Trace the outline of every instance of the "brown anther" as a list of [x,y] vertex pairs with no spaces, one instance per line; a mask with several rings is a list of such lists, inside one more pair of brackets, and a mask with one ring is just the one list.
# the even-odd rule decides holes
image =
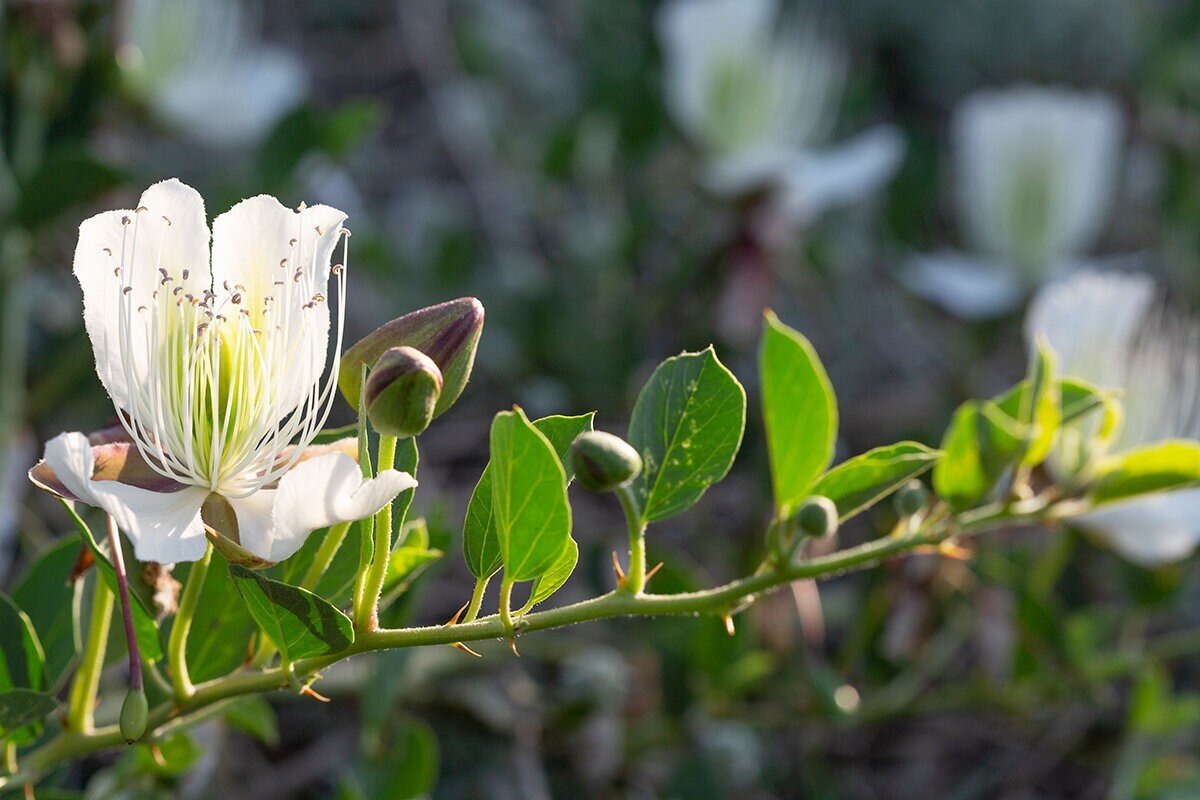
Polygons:
[[241,303],[242,298],[242,294],[239,292],[235,292],[231,298],[231,302],[236,305]]
[[139,305],[137,309],[138,312],[142,312],[146,311],[147,307],[144,305]]
[[186,280],[188,279],[190,274],[190,270],[188,269],[183,269],[182,272],[182,279]]
[[160,217],[165,221],[168,226],[168,227],[172,226],[172,221],[167,216],[163,215]]
[[127,286],[122,289],[122,294],[127,295],[132,291],[132,287],[131,286]]
[[324,235],[324,231],[322,230],[321,226],[317,225],[319,226],[314,226],[318,236],[322,236]]
[[106,247],[104,247],[103,249],[102,247],[103,252],[107,254],[109,257],[113,256],[113,252],[110,248]]
[[281,259],[279,263],[279,267],[282,268],[286,267],[286,266],[288,262],[288,258],[284,257],[286,258]]
[[139,213],[143,212],[148,211],[148,208],[144,206],[140,206],[135,209],[135,213]]
[[294,247],[296,244],[298,240],[296,238],[292,238],[290,239],[289,240],[289,246]]
[[130,224],[130,218],[127,216],[123,216],[121,220],[122,225],[126,226]]
[[349,237],[353,234],[352,233],[348,228],[342,228],[340,232],[340,235],[345,235],[343,236]]

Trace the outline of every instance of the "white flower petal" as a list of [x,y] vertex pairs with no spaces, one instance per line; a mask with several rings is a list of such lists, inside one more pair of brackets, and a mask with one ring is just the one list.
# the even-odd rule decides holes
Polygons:
[[95,481],[90,485],[98,505],[113,516],[120,529],[126,533],[134,545],[137,560],[170,563],[200,560],[206,551],[207,541],[200,510],[210,492],[205,488],[192,486],[175,492],[154,492],[114,481]]
[[[265,330],[268,336],[281,335],[288,339],[284,350],[295,354],[283,373],[266,377],[280,382],[280,411],[286,413],[303,402],[325,368],[329,331],[329,279],[331,260],[347,215],[336,209],[318,204],[298,212],[286,208],[274,197],[261,195],[243,201],[215,219],[213,226],[213,283],[219,293],[225,285],[241,288],[241,306],[248,310],[255,326]],[[303,305],[320,294],[323,300],[303,309]],[[269,316],[259,319],[265,310]]]
[[264,138],[279,119],[301,101],[307,92],[308,77],[300,60],[290,52],[277,48],[262,46],[221,63],[188,65],[164,80],[153,97],[155,108],[166,122],[193,139],[214,147],[229,148],[251,144]]
[[1015,308],[1023,296],[1023,287],[1014,270],[1000,263],[950,252],[916,256],[903,267],[898,276],[901,283],[912,292],[937,303],[952,313],[967,319],[984,319],[1001,315]]
[[273,525],[269,553],[253,552],[272,561],[282,560],[300,548],[309,533],[337,522],[363,519],[375,513],[401,492],[416,486],[417,482],[411,475],[388,469],[369,480],[364,480],[359,467],[352,458],[342,453],[331,453],[299,463],[281,479],[274,498]]
[[960,223],[973,248],[1033,268],[1086,252],[1102,229],[1116,191],[1122,122],[1118,106],[1109,96],[1060,89],[1017,87],[1009,89],[980,91],[965,100],[956,111],[952,129]]
[[156,492],[112,481],[91,481],[94,468],[93,450],[86,436],[78,432],[61,434],[46,444],[45,460],[66,487],[82,501],[108,512],[133,542],[138,560],[165,563],[197,560],[203,556],[206,546],[204,529],[199,510],[208,495],[208,489],[192,487],[173,492]]
[[776,186],[781,180],[782,176],[796,160],[797,154],[792,149],[762,148],[738,154],[715,158],[706,167],[701,177],[701,184],[708,191],[718,196],[735,197]]
[[[84,293],[84,322],[93,345],[98,376],[117,407],[128,408],[130,404],[120,318],[124,287],[130,288],[128,299],[133,308],[151,303],[153,293],[163,287],[161,268],[172,278],[163,290],[170,291],[177,285],[198,294],[209,287],[209,235],[202,197],[193,189],[174,179],[153,185],[142,195],[138,209],[109,211],[90,218],[81,225],[74,261],[74,272]],[[132,325],[129,330],[135,382],[146,374],[146,332],[142,325]]]
[[858,201],[875,193],[892,177],[901,162],[904,151],[904,142],[898,131],[891,126],[882,126],[859,135],[842,145],[822,151],[805,153],[798,157],[782,175],[782,188],[775,209],[784,219],[799,225],[808,224],[825,210]]
[[1074,519],[1073,523],[1101,538],[1122,556],[1135,563],[1150,567],[1176,562],[1189,556],[1200,542],[1200,488],[1156,494],[1128,502],[1105,506]]
[[275,551],[284,549],[274,546],[275,527],[272,516],[277,490],[262,489],[244,498],[227,499],[236,514],[238,533],[238,539],[240,546],[257,556],[269,562],[277,562],[288,556],[302,545],[305,537],[301,537],[295,549],[287,551],[285,555],[277,555]]
[[666,102],[677,122],[693,136],[702,136],[708,125],[709,84],[715,67],[723,61],[740,58],[744,54],[753,54],[768,39],[779,8],[778,0],[673,0],[662,7],[656,20],[659,39],[664,52],[666,75]]

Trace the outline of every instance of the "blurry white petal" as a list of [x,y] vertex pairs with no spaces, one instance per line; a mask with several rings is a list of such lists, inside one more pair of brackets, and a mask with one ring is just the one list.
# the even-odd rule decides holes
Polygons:
[[80,433],[63,433],[46,443],[45,460],[72,494],[84,502],[104,510],[113,516],[119,526],[133,542],[138,560],[165,563],[196,560],[202,557],[207,547],[200,509],[209,492],[204,488],[190,487],[174,492],[155,492],[112,481],[92,481],[94,467],[93,452],[87,437]]
[[288,51],[273,47],[259,46],[253,50],[225,63],[191,65],[169,76],[157,89],[152,102],[164,120],[189,137],[215,147],[234,147],[252,144],[264,138],[279,119],[301,101],[307,92],[307,76],[298,58]]
[[657,19],[658,36],[664,52],[667,105],[681,126],[695,134],[707,125],[709,82],[716,64],[753,52],[757,44],[767,39],[778,13],[778,0],[671,0],[660,9]]
[[983,319],[998,316],[1010,311],[1018,305],[1023,295],[1023,287],[1014,270],[999,262],[989,261],[951,252],[916,256],[904,266],[898,276],[901,283],[912,292],[936,303],[952,313],[966,319]]
[[[415,487],[418,483],[411,475],[393,470],[385,470],[372,479],[364,479],[357,463],[344,453],[334,453],[300,462],[280,480],[279,487],[274,493],[273,523],[268,552],[251,551],[272,561],[282,560],[300,548],[310,532],[338,522],[363,519],[377,512],[401,492]],[[243,538],[243,547],[251,548]]]
[[760,149],[714,159],[701,176],[701,182],[705,189],[717,196],[736,197],[767,189],[778,184],[785,173],[797,158],[796,152],[789,149]]
[[1104,506],[1072,520],[1079,527],[1100,537],[1117,552],[1132,562],[1149,567],[1157,566],[1181,560],[1193,552],[1200,541],[1200,488],[1156,494],[1128,502]]
[[[262,489],[246,497],[228,500],[236,515],[238,531],[238,542],[242,548],[269,562],[278,562],[295,551],[290,549],[284,556],[276,555],[274,551],[283,549],[274,547],[275,528],[272,516],[277,490]],[[295,549],[304,543],[301,537]]]
[[1019,87],[1010,89],[981,91],[964,100],[956,111],[952,128],[960,224],[973,248],[1033,270],[1088,250],[1102,229],[1117,188],[1119,151],[1123,133],[1120,111],[1114,100],[1101,94],[1055,89]]
[[[126,368],[133,367],[136,375],[146,375],[146,330],[142,324],[129,325],[126,331],[133,346],[125,349],[120,314],[122,291],[128,287],[132,306],[149,305],[153,293],[162,285],[162,269],[173,279],[169,289],[178,286],[199,294],[209,287],[209,234],[202,197],[193,189],[174,179],[153,185],[142,194],[137,210],[114,210],[97,215],[81,223],[73,268],[83,291],[85,325],[93,346],[98,376],[116,406],[129,409],[130,403]],[[130,354],[137,362],[126,365],[122,353]]]
[[822,151],[803,153],[796,158],[782,177],[782,188],[778,202],[779,214],[797,224],[809,223],[825,210],[855,202],[873,194],[886,184],[900,164],[904,151],[904,140],[895,128],[883,126],[859,135],[842,145]]

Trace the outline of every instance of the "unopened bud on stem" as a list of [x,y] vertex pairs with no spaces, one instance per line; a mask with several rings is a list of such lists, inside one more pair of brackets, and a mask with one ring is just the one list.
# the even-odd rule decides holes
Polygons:
[[119,727],[122,737],[131,745],[142,737],[146,729],[148,716],[148,703],[146,695],[142,687],[137,687],[129,690],[122,706],[119,719]]
[[895,496],[894,503],[897,513],[902,517],[909,517],[923,509],[928,501],[929,493],[925,486],[918,480],[912,480],[899,489]]
[[815,495],[806,499],[801,505],[795,514],[795,518],[798,528],[804,535],[814,538],[822,538],[835,534],[838,528],[839,516],[835,503],[827,497]]
[[443,388],[443,377],[439,368],[429,357],[412,347],[401,346],[388,349],[376,361],[368,376],[364,390],[367,415],[373,427],[383,435],[405,438],[419,435],[428,427],[435,414],[436,405]]
[[629,482],[639,474],[642,468],[641,458],[633,447],[619,437],[605,432],[590,431],[580,435],[573,444],[571,450],[571,464],[576,478],[582,486],[592,491],[601,492],[611,491]]

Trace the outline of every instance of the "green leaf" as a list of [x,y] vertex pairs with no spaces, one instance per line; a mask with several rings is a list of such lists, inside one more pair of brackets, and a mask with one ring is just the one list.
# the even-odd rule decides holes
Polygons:
[[288,661],[341,651],[354,642],[353,626],[348,617],[325,600],[306,590],[269,579],[237,565],[230,565],[229,572],[252,617],[266,635],[279,650],[283,658]]
[[76,654],[80,632],[76,627],[74,604],[83,587],[82,580],[69,585],[80,551],[80,544],[73,538],[66,538],[43,551],[17,582],[13,590],[13,599],[27,614],[41,641],[45,654],[46,686],[56,686],[69,668]]
[[811,344],[804,336],[779,321],[772,312],[766,314],[759,358],[763,412],[776,508],[785,517],[799,501],[810,495],[813,482],[832,462],[837,435],[838,417],[835,393],[822,364]]
[[80,204],[99,196],[124,182],[126,174],[121,170],[96,158],[81,146],[72,144],[59,147],[46,155],[22,186],[14,213],[16,220],[22,227],[34,229],[54,222],[59,215]]
[[58,707],[58,700],[51,694],[24,688],[15,688],[0,691],[0,735],[6,736],[27,726],[40,722]]
[[1024,429],[995,403],[968,401],[957,410],[942,441],[943,458],[934,466],[933,483],[936,493],[957,512],[970,507],[991,493],[999,481],[1016,463],[1025,449],[1027,437]]
[[0,594],[0,691],[15,689],[41,690],[44,686],[44,652],[36,632],[29,618],[8,595]]
[[1101,462],[1091,494],[1094,504],[1099,505],[1145,494],[1166,491],[1193,486],[1200,483],[1200,442],[1188,440],[1167,440],[1110,457]]
[[390,556],[383,590],[387,591],[401,583],[410,583],[418,577],[426,568],[444,555],[440,549],[403,546],[395,549]]
[[[495,573],[502,565],[499,540],[492,514],[492,486],[491,463],[485,467],[469,501],[463,532],[463,555],[468,567],[476,578],[485,578]],[[567,467],[569,448],[579,435],[593,429],[594,411],[580,416],[550,416],[534,421],[533,425],[547,437],[563,466],[569,482],[571,476]]]
[[1027,377],[1003,395],[993,399],[997,407],[1022,426],[1028,440],[1020,463],[1031,467],[1041,463],[1048,456],[1063,422],[1062,385],[1057,376],[1057,361],[1053,352],[1044,341],[1040,340],[1031,358]]
[[579,554],[579,549],[577,543],[569,537],[563,550],[543,575],[539,576],[535,581],[531,590],[530,598],[522,610],[522,614],[547,599],[560,589],[567,581],[577,565]]
[[[201,682],[219,678],[240,668],[246,659],[250,641],[258,628],[235,588],[223,557],[214,551],[206,574],[186,645],[186,659],[191,680]],[[194,565],[187,565],[188,573],[176,576],[185,583]]]
[[271,747],[278,745],[280,739],[277,715],[269,702],[260,695],[248,695],[232,699],[223,708],[223,717],[227,723]]
[[492,510],[506,576],[516,581],[531,580],[543,574],[557,558],[571,532],[571,511],[567,496],[565,470],[550,441],[518,410],[497,413],[492,425],[490,440],[492,483]]
[[698,353],[685,353],[661,362],[642,390],[633,409],[628,439],[643,459],[643,470],[631,486],[643,521],[661,520],[675,515],[694,505],[710,485],[722,479],[728,472],[739,449],[745,425],[746,396],[743,388],[710,348]]
[[822,476],[812,488],[810,494],[825,496],[834,502],[843,521],[865,510],[909,481],[933,467],[943,454],[916,442],[901,442],[890,446],[877,448],[843,462]]
[[[134,571],[130,571],[129,589],[132,602],[132,613],[136,639],[143,658],[150,663],[162,659],[164,652],[156,619],[151,610],[151,600],[143,595],[145,587],[137,584],[134,579]],[[100,575],[114,593],[119,593],[116,575],[106,550],[101,548],[94,537],[89,527],[78,514],[70,502],[63,500],[62,504],[74,523],[84,543],[91,551]]]

